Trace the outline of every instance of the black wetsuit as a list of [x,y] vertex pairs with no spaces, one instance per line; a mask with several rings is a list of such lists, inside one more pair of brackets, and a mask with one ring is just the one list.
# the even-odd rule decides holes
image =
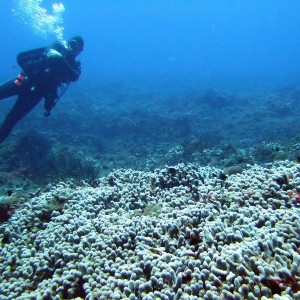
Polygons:
[[[18,97],[13,107],[6,117],[0,128],[0,143],[6,139],[16,123],[32,110],[44,97],[45,101],[44,106],[46,111],[45,116],[50,115],[50,111],[54,107],[58,97],[57,90],[63,83],[69,83],[78,80],[81,72],[80,62],[76,61],[74,55],[59,43],[55,43],[51,48],[42,48],[20,54],[20,55],[29,53],[20,65],[23,67],[22,63],[26,61],[24,69],[20,74],[24,74],[10,80],[0,86],[0,100],[12,96],[17,95]],[[62,54],[49,56],[47,54],[50,49],[53,49]]]

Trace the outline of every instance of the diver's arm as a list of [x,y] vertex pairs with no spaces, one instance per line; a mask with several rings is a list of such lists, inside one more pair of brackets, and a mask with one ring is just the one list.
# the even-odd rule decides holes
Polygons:
[[81,72],[81,65],[79,61],[75,61],[74,59],[73,66],[69,63],[67,59],[64,58],[64,63],[68,70],[69,77],[70,81],[77,81],[79,79]]

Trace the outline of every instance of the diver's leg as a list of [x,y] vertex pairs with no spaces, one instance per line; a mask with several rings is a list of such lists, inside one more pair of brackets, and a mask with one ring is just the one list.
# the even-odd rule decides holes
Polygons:
[[39,102],[42,98],[43,97],[36,95],[32,95],[29,99],[29,95],[25,96],[23,95],[24,96],[19,96],[16,102],[10,112],[9,112],[0,128],[0,143],[1,143],[6,139],[13,128],[19,120],[20,120],[34,108]]
[[16,95],[19,93],[21,87],[16,85],[15,81],[16,81],[17,78],[13,78],[4,83],[0,85],[0,100]]

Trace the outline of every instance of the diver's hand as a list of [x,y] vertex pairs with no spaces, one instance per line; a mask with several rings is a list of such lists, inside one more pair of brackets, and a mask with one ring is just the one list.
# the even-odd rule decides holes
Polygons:
[[49,49],[47,53],[46,54],[47,58],[49,58],[62,57],[62,54],[57,51],[53,49]]
[[44,117],[49,117],[51,114],[50,110],[46,110],[44,113]]

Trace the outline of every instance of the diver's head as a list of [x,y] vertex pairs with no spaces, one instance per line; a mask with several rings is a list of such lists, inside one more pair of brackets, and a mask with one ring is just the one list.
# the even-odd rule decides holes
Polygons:
[[75,36],[69,40],[67,42],[70,53],[75,57],[80,54],[83,50],[84,45],[84,41],[82,37],[80,36]]

